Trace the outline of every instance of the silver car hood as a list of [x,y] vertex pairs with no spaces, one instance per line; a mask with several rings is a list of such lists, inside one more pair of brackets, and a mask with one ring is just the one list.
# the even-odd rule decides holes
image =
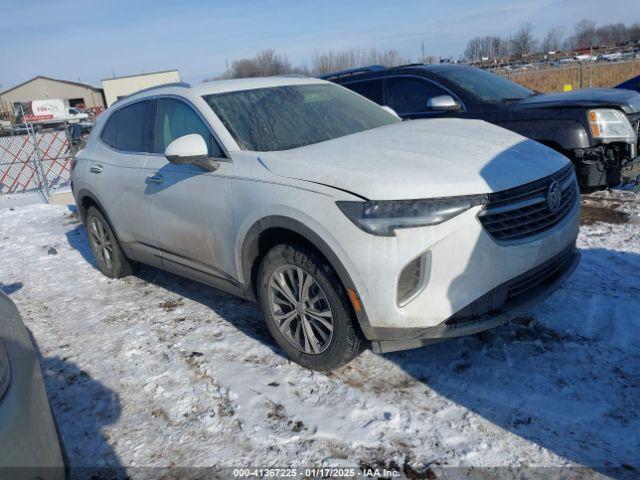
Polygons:
[[568,160],[558,153],[536,142],[504,129],[479,120],[441,119],[427,119],[401,122],[307,146],[284,151],[256,153],[271,172],[279,176],[319,183],[355,193],[369,199],[410,199],[486,193],[508,189],[552,174],[567,164]]

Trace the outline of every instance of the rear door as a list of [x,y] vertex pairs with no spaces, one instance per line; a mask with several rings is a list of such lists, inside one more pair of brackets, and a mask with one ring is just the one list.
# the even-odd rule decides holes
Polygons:
[[98,141],[88,173],[90,184],[106,212],[126,252],[142,261],[147,261],[144,251],[146,244],[153,241],[152,227],[145,204],[145,186],[143,172],[147,152],[150,148],[151,118],[153,101],[145,100],[122,107],[110,115]]
[[[234,166],[226,157],[205,120],[189,102],[179,97],[159,97],[156,102],[152,152],[147,158],[144,174],[146,183],[145,195],[154,229],[154,244],[160,249],[164,268],[207,281],[203,276],[231,279],[224,266],[223,249],[223,237],[230,228],[230,181],[228,176]],[[202,135],[208,146],[210,157],[221,159],[219,168],[213,172],[207,172],[192,164],[178,165],[170,163],[165,157],[163,152],[172,141],[182,136],[196,133]]]

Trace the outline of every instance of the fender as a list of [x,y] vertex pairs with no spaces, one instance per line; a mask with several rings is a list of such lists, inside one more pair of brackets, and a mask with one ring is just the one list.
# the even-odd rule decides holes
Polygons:
[[[322,253],[334,269],[344,286],[357,294],[355,285],[346,269],[332,250],[317,233],[299,221],[284,216],[269,216],[257,221],[247,232],[243,241],[241,253],[241,265],[246,298],[255,300],[255,287],[252,283],[252,275],[256,260],[259,254],[259,242],[260,234],[271,228],[281,228],[291,231],[304,238]],[[359,309],[354,308],[355,314],[363,332],[367,332],[370,324],[363,304]]]
[[587,148],[592,146],[589,135],[585,127],[578,120],[564,119],[548,119],[542,120],[521,119],[497,124],[503,127],[544,144],[549,145],[557,145],[566,150],[571,150],[579,148]]

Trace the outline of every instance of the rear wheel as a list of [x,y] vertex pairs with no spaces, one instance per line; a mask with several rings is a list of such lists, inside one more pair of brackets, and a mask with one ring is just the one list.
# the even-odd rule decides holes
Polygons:
[[103,274],[111,278],[121,278],[132,274],[137,266],[135,262],[128,260],[122,251],[111,227],[102,213],[96,207],[90,207],[87,212],[86,219],[86,225],[90,246],[98,267]]
[[268,252],[262,262],[258,276],[259,300],[266,319],[267,326],[275,340],[291,359],[303,366],[314,370],[329,371],[348,363],[361,352],[364,344],[349,305],[346,292],[331,265],[320,255],[311,249],[303,246],[277,245]]

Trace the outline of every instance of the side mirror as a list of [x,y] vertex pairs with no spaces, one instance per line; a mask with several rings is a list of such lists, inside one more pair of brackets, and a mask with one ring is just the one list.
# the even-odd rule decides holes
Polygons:
[[433,111],[456,111],[461,109],[461,105],[450,95],[440,95],[428,99],[427,104],[427,109]]
[[390,107],[385,105],[380,107],[397,118],[400,119],[400,117],[394,109]]
[[172,141],[166,148],[164,154],[168,161],[177,165],[193,163],[204,160],[208,157],[208,149],[205,141],[201,135],[197,134],[190,134],[178,138]]

